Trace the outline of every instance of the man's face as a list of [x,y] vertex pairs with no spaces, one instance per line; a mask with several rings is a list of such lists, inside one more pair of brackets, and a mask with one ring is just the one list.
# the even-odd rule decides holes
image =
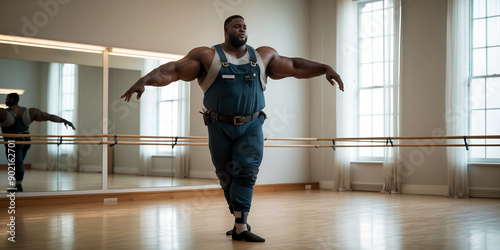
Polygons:
[[7,95],[5,102],[6,106],[10,107],[13,106],[14,106],[15,102],[14,104],[14,100],[13,98],[9,98]]
[[227,24],[225,33],[231,44],[236,47],[240,47],[246,44],[247,40],[247,33],[246,31],[247,27],[243,19],[239,18],[236,18],[231,20],[231,22]]

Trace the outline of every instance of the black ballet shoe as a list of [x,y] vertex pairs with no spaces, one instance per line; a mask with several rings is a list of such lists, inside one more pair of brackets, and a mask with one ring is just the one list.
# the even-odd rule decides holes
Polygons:
[[16,184],[16,188],[17,190],[15,191],[19,192],[23,192],[23,189],[21,184]]
[[259,236],[248,231],[243,231],[242,233],[238,234],[237,235],[236,230],[232,230],[232,239],[235,241],[240,241],[257,242],[265,242],[265,239]]
[[[233,230],[236,230],[236,226],[235,228],[234,226],[232,230],[228,230],[226,233],[226,235],[232,235]],[[250,231],[251,231],[251,227],[248,223],[247,225],[247,230]]]

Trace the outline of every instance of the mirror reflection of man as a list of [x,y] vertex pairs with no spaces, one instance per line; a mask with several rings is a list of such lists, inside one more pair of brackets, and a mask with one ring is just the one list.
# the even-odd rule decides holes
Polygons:
[[[6,96],[5,104],[9,107],[6,109],[0,107],[0,124],[3,134],[29,134],[29,125],[34,121],[50,121],[60,123],[64,123],[64,125],[72,127],[74,131],[75,129],[74,125],[69,121],[58,116],[46,113],[36,108],[26,108],[18,105],[19,99],[19,95],[16,93],[11,93]],[[13,149],[15,158],[15,175],[17,191],[21,192],[23,191],[22,184],[25,172],[23,162],[31,145],[29,144],[18,144],[16,143]],[[19,141],[31,141],[31,137],[18,137],[14,138],[4,137],[4,141],[12,140]],[[5,151],[8,161],[10,152],[12,157],[12,151],[9,152],[9,150],[8,144],[5,144]]]

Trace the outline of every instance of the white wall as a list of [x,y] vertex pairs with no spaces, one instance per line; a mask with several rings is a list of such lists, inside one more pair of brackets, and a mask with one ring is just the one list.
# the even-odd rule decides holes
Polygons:
[[[231,14],[240,14],[245,17],[249,30],[249,44],[255,47],[266,45],[273,46],[280,54],[295,57],[309,57],[309,3],[305,0],[248,1],[220,0],[208,1],[204,0],[178,1],[173,0],[125,1],[110,0],[106,1],[94,0],[81,1],[73,0],[44,0],[40,1],[1,1],[0,6],[0,33],[90,44],[182,54],[197,46],[210,46],[223,41],[223,20]],[[285,79],[280,81],[269,81],[266,93],[267,105],[265,110],[269,117],[264,126],[265,137],[308,137],[310,129],[310,80]],[[310,159],[310,151],[306,149],[266,149],[258,183],[285,183],[310,181],[309,163]],[[191,171],[197,175],[213,178],[213,169],[207,147],[191,147]],[[191,135],[208,135],[198,112],[202,107],[202,92],[194,81],[191,90]]]
[[[249,27],[249,44],[255,46],[268,45],[277,49],[283,55],[304,57],[327,63],[335,67],[335,49],[336,1],[322,0],[275,0],[271,1],[199,0],[182,1],[166,0],[135,1],[129,0],[88,1],[69,0],[58,0],[58,10],[30,31],[35,37],[100,45],[131,48],[181,54],[186,54],[192,47],[212,45],[223,40],[222,23],[225,17],[237,13],[244,16]],[[444,115],[447,0],[402,0],[402,13],[402,132],[402,136],[429,136],[444,130],[445,126]],[[279,137],[335,137],[335,90],[322,77],[310,80],[289,79],[278,81],[269,81],[266,111],[271,118],[265,122],[266,136]],[[278,149],[266,149],[258,183],[286,183],[308,181],[332,181],[334,152],[330,149],[293,150]],[[441,193],[447,184],[446,156],[444,148],[403,148],[403,157],[408,163],[404,173],[404,184],[408,192]],[[36,1],[0,1],[0,34],[30,35],[28,20],[43,16],[44,10]],[[500,188],[500,168],[496,166],[470,166],[471,186],[480,187]],[[191,135],[208,135],[198,112],[202,106],[202,94],[196,83],[191,83]],[[353,182],[381,183],[382,167],[376,164],[355,164],[352,171]],[[191,148],[191,169],[198,174],[207,175],[207,171],[212,171],[207,148]],[[294,129],[290,129],[290,123],[298,124]],[[53,4],[57,0],[44,0]]]

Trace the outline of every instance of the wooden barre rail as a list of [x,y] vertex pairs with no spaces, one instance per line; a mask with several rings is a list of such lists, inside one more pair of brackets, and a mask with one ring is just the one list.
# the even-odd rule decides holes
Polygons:
[[[421,139],[464,139],[464,136],[399,136],[401,137],[362,137],[340,138],[264,138],[264,140],[296,141],[330,141],[334,140],[337,141],[353,141],[366,140],[370,141],[377,140],[385,140],[389,139],[394,140]],[[58,138],[62,137],[85,138],[101,137],[112,138],[116,137],[131,138],[151,138],[174,139],[208,139],[208,137],[200,136],[149,136],[133,135],[113,134],[109,134],[73,135],[55,135],[33,134],[0,134],[0,136],[7,137],[54,137]],[[465,136],[467,140],[468,139],[500,139],[500,135],[471,135]]]
[[[348,138],[264,138],[265,141],[311,141],[309,142],[317,141],[365,143],[372,143],[371,145],[364,144],[358,145],[349,144],[313,145],[265,145],[265,147],[311,148],[373,147],[427,147],[431,146],[438,147],[499,147],[500,144],[472,144],[466,143],[466,140],[473,139],[500,139],[500,135],[476,136],[453,136],[401,137],[370,137]],[[151,136],[129,135],[52,135],[30,134],[0,134],[5,137],[17,138],[18,137],[32,137],[37,138],[48,137],[52,137],[45,140],[41,140],[35,139],[31,141],[16,141],[15,144],[44,144],[59,145],[63,144],[68,145],[72,144],[93,145],[100,145],[104,144],[111,145],[151,145],[174,146],[207,146],[209,143],[200,143],[208,140],[208,137],[194,136],[185,136],[181,137],[169,136]],[[416,144],[396,144],[391,141],[406,140],[413,140],[424,140],[428,139],[439,140],[464,140],[464,143],[460,144],[428,143]],[[112,138],[109,140],[90,140],[90,138],[100,138]],[[373,143],[385,143],[381,145],[373,145]],[[1,144],[8,144],[8,141],[2,141]],[[129,140],[117,140],[118,138],[125,138]],[[139,139],[134,141],[130,140],[132,138]],[[154,139],[162,139],[160,140],[152,140]],[[116,142],[114,138],[117,138]]]

